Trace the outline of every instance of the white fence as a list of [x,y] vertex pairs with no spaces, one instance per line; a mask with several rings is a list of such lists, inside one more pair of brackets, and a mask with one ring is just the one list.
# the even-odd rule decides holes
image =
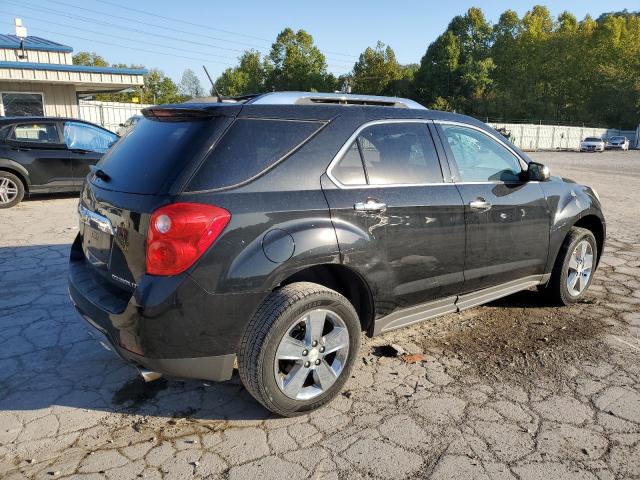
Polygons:
[[620,135],[626,136],[629,140],[632,148],[638,148],[638,131],[628,131],[613,129],[553,125],[497,123],[489,122],[490,126],[496,129],[504,129],[511,134],[511,141],[517,146],[523,150],[533,151],[538,150],[578,150],[580,141],[589,136],[605,138]]
[[[490,126],[497,129],[503,128],[511,134],[511,141],[523,150],[578,150],[580,141],[586,137],[591,136],[606,138],[618,135],[624,135],[629,139],[631,148],[640,148],[640,125],[637,131],[627,131],[615,129],[596,128],[554,125],[501,123],[488,122]],[[140,110],[153,105],[143,104],[79,100],[79,116],[83,119],[100,125],[115,132],[120,124],[125,122],[129,117],[140,113]]]
[[79,114],[80,118],[102,126],[114,132],[115,132],[120,124],[125,122],[130,117],[134,115],[139,114],[141,109],[151,106],[146,104],[95,101],[93,100],[79,100]]

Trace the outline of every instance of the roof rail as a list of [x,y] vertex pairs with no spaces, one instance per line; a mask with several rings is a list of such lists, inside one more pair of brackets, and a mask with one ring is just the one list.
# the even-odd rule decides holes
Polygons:
[[305,92],[277,92],[267,93],[251,99],[246,102],[249,104],[278,105],[300,105],[319,104],[352,105],[383,106],[395,108],[426,109],[424,106],[412,100],[404,98],[367,95],[335,93]]

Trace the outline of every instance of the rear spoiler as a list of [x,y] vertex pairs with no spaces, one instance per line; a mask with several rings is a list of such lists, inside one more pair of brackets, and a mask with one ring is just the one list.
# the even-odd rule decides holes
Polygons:
[[235,117],[241,109],[241,105],[235,104],[218,104],[214,105],[208,104],[169,104],[149,107],[141,110],[142,115],[146,118],[154,120],[177,121],[183,121],[205,119],[224,116],[225,117]]

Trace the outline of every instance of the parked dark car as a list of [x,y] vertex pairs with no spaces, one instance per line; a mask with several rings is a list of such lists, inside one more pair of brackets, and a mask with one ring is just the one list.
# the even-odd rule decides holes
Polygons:
[[91,123],[76,119],[68,118],[24,117],[0,117],[0,208],[9,208],[19,203],[26,194],[80,191],[84,180],[90,169],[118,138],[114,133]]
[[243,384],[267,409],[288,417],[322,406],[340,391],[357,359],[362,331],[375,335],[447,313],[456,312],[535,286],[560,304],[579,302],[591,282],[605,239],[605,223],[597,194],[589,187],[549,175],[547,167],[533,161],[487,125],[466,116],[426,109],[408,99],[285,92],[249,97],[237,102],[169,105],[147,108],[140,123],[108,152],[87,179],[79,202],[80,230],[70,252],[69,291],[76,308],[111,349],[139,368],[145,379],[164,375],[220,381],[230,379],[236,361]]

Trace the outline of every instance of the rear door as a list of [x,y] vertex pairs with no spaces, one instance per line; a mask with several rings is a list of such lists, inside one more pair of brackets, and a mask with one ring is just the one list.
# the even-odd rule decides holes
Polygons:
[[69,154],[61,138],[57,122],[26,122],[16,124],[13,130],[9,135],[6,142],[16,153],[14,158],[26,168],[29,173],[33,189],[41,187],[51,191],[68,189],[72,184],[72,169]]
[[76,186],[81,186],[85,177],[88,175],[91,166],[96,164],[118,138],[116,135],[101,128],[80,122],[66,121],[64,123],[63,134],[66,147],[68,149],[71,160],[73,181]]
[[538,182],[527,181],[523,171],[526,165],[505,143],[482,129],[469,125],[441,122],[438,126],[456,183],[465,205],[466,222],[465,293],[535,275],[543,275],[548,253],[550,219],[546,199]]
[[448,172],[443,176],[438,154],[429,129],[430,122],[417,120],[386,120],[371,122],[360,127],[338,154],[327,173],[332,182],[323,182],[345,264],[350,265],[364,276],[373,289],[378,314],[388,314],[398,309],[425,303],[455,295],[463,281],[465,230],[463,204],[455,185],[450,181]]

